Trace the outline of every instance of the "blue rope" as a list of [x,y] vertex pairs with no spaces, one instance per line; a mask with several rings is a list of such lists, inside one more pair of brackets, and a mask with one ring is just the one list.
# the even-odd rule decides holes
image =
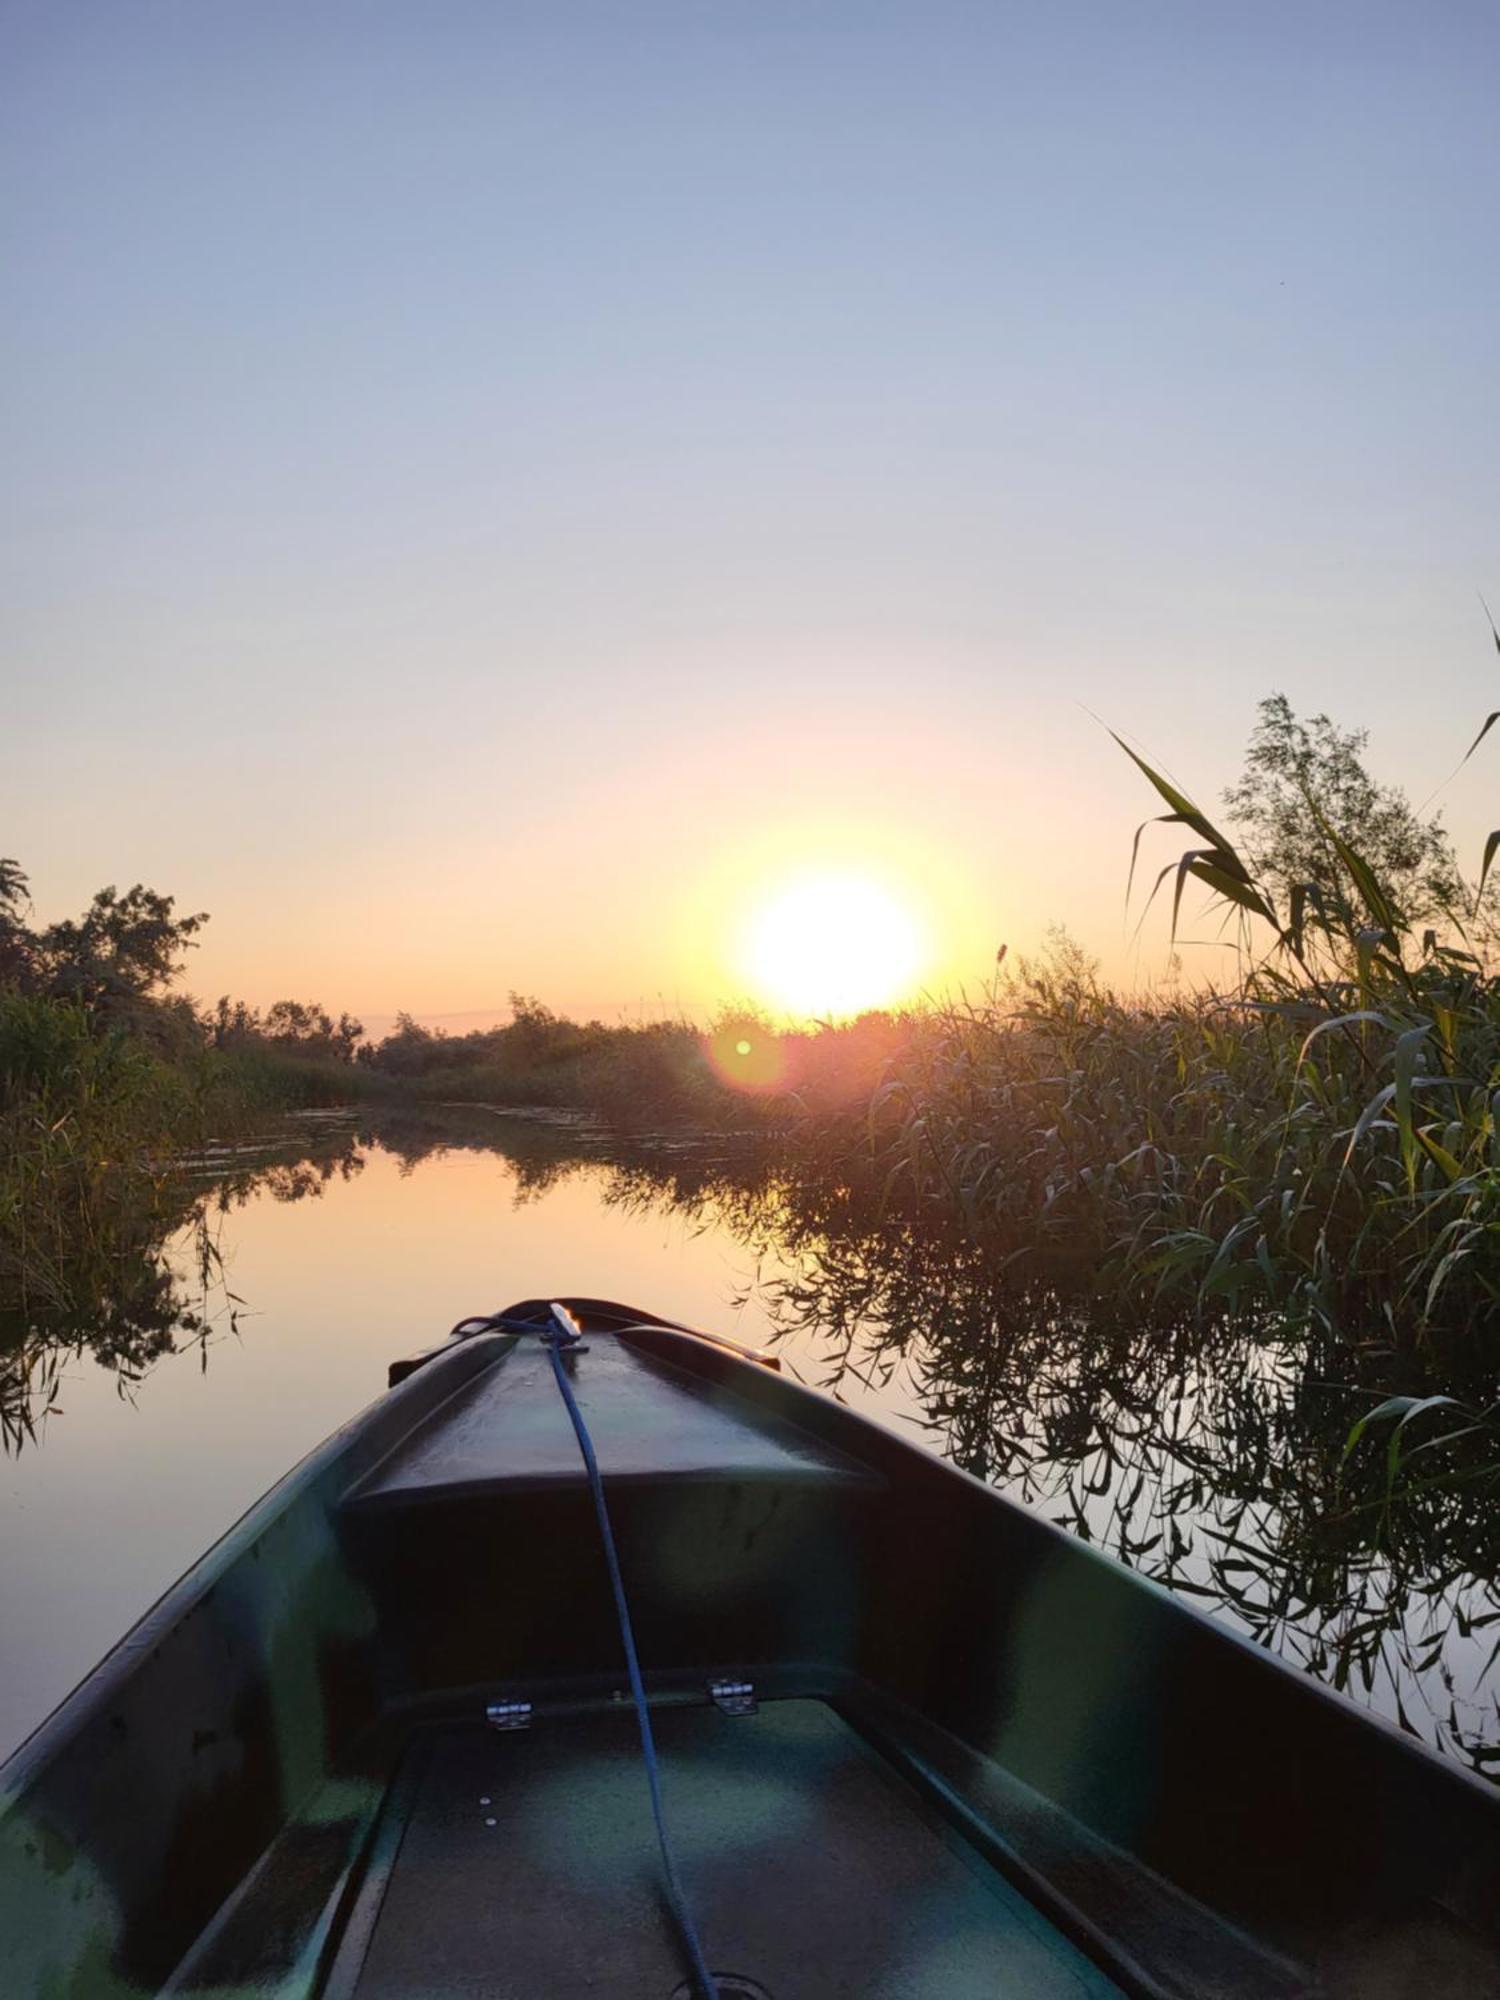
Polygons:
[[656,1748],[635,1643],[629,1610],[606,1503],[602,1478],[593,1445],[562,1360],[563,1348],[577,1344],[577,1335],[567,1331],[559,1317],[557,1331],[542,1334],[549,1349],[554,1374],[568,1412],[583,1459],[601,1535],[637,1717],[655,1827],[663,1865],[668,1900],[704,2000],[718,2000],[717,1986],[707,1964],[679,1877],[665,1821]]

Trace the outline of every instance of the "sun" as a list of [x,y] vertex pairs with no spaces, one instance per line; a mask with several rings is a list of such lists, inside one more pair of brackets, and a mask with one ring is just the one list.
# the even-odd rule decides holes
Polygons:
[[802,878],[773,896],[751,918],[744,937],[744,965],[759,999],[796,1015],[843,1017],[909,997],[924,968],[928,950],[921,925],[909,907],[876,881],[856,874],[826,874]]

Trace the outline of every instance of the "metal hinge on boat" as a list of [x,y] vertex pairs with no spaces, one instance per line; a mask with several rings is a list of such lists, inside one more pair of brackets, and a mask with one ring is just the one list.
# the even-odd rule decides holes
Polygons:
[[486,1719],[490,1726],[501,1731],[513,1731],[527,1729],[531,1724],[533,1712],[532,1703],[525,1701],[498,1701],[486,1704]]
[[756,1714],[758,1706],[753,1683],[747,1680],[715,1679],[708,1682],[708,1692],[715,1706],[725,1715],[740,1717]]

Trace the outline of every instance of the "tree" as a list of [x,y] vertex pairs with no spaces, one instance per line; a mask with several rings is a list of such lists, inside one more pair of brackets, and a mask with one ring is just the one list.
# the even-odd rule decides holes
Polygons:
[[1450,923],[1470,901],[1450,838],[1439,817],[1422,819],[1399,786],[1378,784],[1362,762],[1369,732],[1340,730],[1325,713],[1299,719],[1284,694],[1263,699],[1241,777],[1223,796],[1240,835],[1243,854],[1261,883],[1284,908],[1297,884],[1316,884],[1331,915],[1350,928],[1369,921],[1330,835],[1337,834],[1369,867],[1406,927]]
[[122,896],[112,886],[99,891],[80,920],[53,923],[35,941],[45,989],[53,996],[75,1000],[92,1007],[128,1011],[131,1003],[148,999],[177,975],[182,957],[207,919],[206,913],[174,917],[175,900],[136,884]]
[[394,1030],[385,1036],[378,1045],[361,1050],[361,1059],[392,1075],[415,1076],[423,1074],[446,1058],[448,1044],[445,1036],[420,1024],[407,1011],[397,1013]]
[[343,1012],[336,1023],[319,1002],[301,1002],[285,999],[276,1002],[268,1009],[260,1028],[266,1039],[305,1054],[346,1062],[354,1061],[356,1045],[363,1033],[363,1023]]
[[262,1025],[259,1013],[242,1001],[232,1001],[227,995],[220,997],[215,1007],[206,1017],[206,1025],[214,1047],[220,1050],[246,1046],[261,1037]]
[[0,857],[0,989],[10,987],[29,988],[35,976],[36,940],[25,921],[30,909],[29,886],[27,875],[14,860]]

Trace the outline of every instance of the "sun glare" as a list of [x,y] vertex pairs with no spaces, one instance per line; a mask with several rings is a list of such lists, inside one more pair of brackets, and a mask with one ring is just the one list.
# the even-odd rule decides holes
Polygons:
[[875,881],[856,875],[827,875],[800,880],[767,902],[750,921],[745,939],[745,965],[759,999],[801,1016],[847,1016],[908,997],[922,973],[927,953],[921,927],[910,909]]

